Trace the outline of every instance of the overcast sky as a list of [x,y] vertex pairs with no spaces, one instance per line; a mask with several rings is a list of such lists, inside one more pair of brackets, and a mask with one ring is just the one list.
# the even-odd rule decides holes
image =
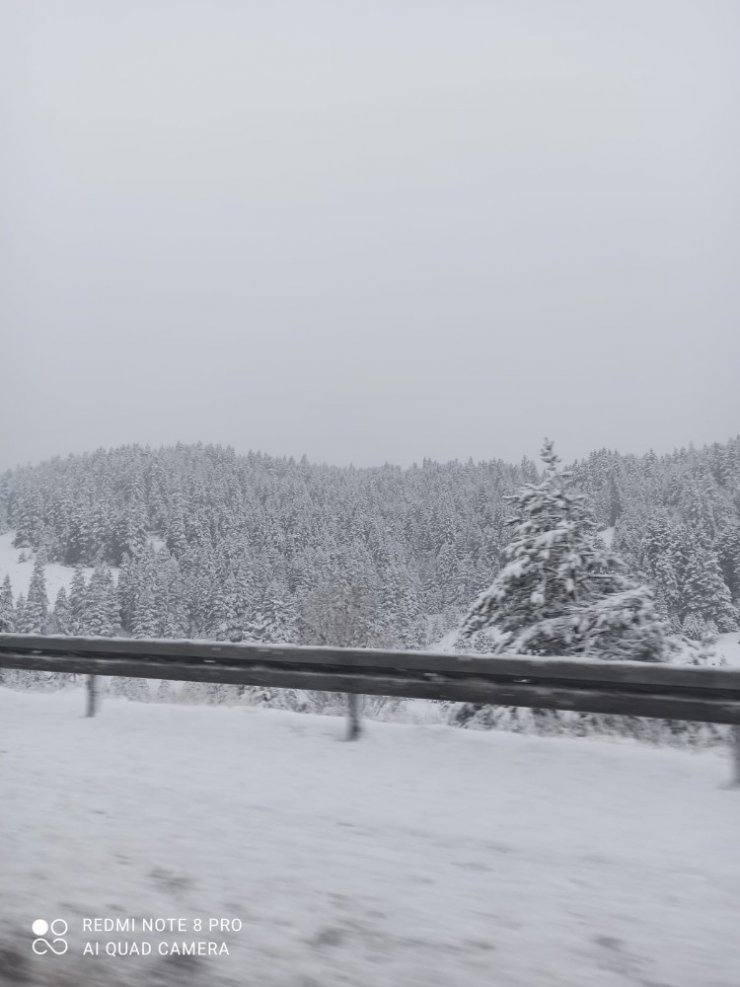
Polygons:
[[250,2],[246,0],[0,0],[2,173],[0,467],[103,446],[202,440],[337,463],[535,456],[546,433],[568,459],[603,446],[634,453],[723,440],[740,432],[740,58],[740,4],[735,0],[581,0]]

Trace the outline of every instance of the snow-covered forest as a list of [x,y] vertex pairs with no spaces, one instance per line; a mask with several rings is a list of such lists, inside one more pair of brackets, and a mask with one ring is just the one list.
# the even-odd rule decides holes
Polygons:
[[[425,462],[415,467],[339,468],[214,446],[182,445],[156,450],[134,446],[70,457],[7,472],[0,481],[0,530],[12,532],[19,557],[34,557],[34,575],[25,594],[6,578],[0,601],[0,621],[14,631],[155,637],[192,637],[242,641],[384,645],[403,648],[430,647],[459,623],[468,606],[501,570],[508,538],[506,497],[541,475],[535,462]],[[740,585],[740,438],[723,444],[639,457],[599,450],[571,468],[598,525],[635,578],[653,589],[657,609],[673,630],[696,640],[736,630]],[[46,562],[78,568],[70,587],[49,600],[44,575]],[[328,604],[343,600],[345,616],[326,630]]]

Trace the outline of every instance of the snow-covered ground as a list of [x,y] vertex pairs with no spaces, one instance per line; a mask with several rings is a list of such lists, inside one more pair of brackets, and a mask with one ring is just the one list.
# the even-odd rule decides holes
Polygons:
[[[123,984],[292,987],[736,987],[740,968],[740,791],[721,788],[730,774],[726,757],[716,752],[697,754],[588,740],[544,739],[437,727],[370,723],[365,738],[355,744],[338,743],[344,725],[337,719],[253,709],[141,704],[106,698],[98,718],[83,719],[81,692],[21,693],[0,688],[0,883],[0,982],[62,986]],[[67,921],[69,950],[62,956],[32,954],[31,922],[38,919]],[[160,946],[195,939],[225,941],[230,954],[196,960],[158,954]],[[153,943],[154,956],[82,956],[85,942]],[[137,922],[135,932],[83,932],[83,918],[131,918]],[[143,918],[183,918],[188,932],[155,934],[138,931]],[[193,921],[212,918],[241,919],[239,932],[193,933]]]
[[728,633],[720,634],[715,649],[718,655],[723,656],[729,666],[740,666],[740,632],[735,631]]
[[[12,531],[0,534],[0,584],[6,575],[10,576],[14,599],[21,593],[27,594],[32,574],[35,555],[30,548],[19,549],[11,546],[16,533]],[[48,563],[44,566],[47,594],[50,605],[53,606],[57,594],[62,585],[68,592],[74,575],[74,568],[56,563]],[[92,568],[84,568],[86,579],[92,574]],[[23,563],[18,561],[23,553],[27,558]]]

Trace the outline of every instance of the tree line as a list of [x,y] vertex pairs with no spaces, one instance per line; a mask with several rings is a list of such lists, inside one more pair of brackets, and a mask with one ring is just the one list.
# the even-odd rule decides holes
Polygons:
[[[181,445],[156,449],[133,446],[58,459],[6,472],[0,479],[0,529],[14,531],[18,552],[34,552],[34,569],[28,593],[16,596],[7,579],[0,590],[0,622],[19,631],[305,643],[354,634],[352,643],[408,648],[427,648],[458,624],[467,607],[506,565],[511,536],[510,499],[521,487],[541,482],[546,473],[527,458],[515,466],[501,461],[437,463],[429,460],[412,467],[342,468],[207,445]],[[568,471],[583,494],[596,529],[613,531],[612,549],[624,562],[626,575],[651,589],[657,614],[672,631],[700,641],[736,628],[740,588],[740,438],[700,449],[686,448],[667,455],[625,456],[603,449],[572,465]],[[70,589],[48,601],[43,578],[47,561],[77,567]],[[346,614],[331,631],[334,612]]]

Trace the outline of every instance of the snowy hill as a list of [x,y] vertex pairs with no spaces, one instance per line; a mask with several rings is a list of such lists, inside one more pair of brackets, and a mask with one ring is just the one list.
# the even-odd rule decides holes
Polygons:
[[[449,615],[462,612],[489,586],[501,568],[511,531],[506,523],[513,494],[542,478],[534,462],[424,462],[417,467],[340,468],[215,446],[180,444],[158,449],[129,446],[66,457],[7,472],[0,484],[0,527],[16,530],[25,545],[46,545],[49,557],[65,565],[105,563],[120,567],[128,556],[121,624],[126,633],[145,634],[154,626],[171,636],[220,636],[227,610],[230,636],[261,634],[275,639],[296,637],[296,620],[317,606],[320,595],[335,595],[337,583],[362,585],[368,639],[390,641],[402,647],[431,647],[449,630]],[[705,632],[734,630],[740,601],[740,439],[722,445],[678,450],[668,456],[622,456],[601,449],[569,470],[607,546],[614,537],[629,574],[648,583],[662,612],[697,639]],[[15,574],[18,586],[29,584],[27,570]],[[68,583],[69,573],[50,573]],[[18,561],[14,549],[7,570]]]
[[[740,963],[737,917],[740,906],[740,842],[737,838],[738,792],[722,790],[731,766],[717,752],[698,755],[612,743],[455,731],[448,728],[374,724],[358,744],[336,743],[343,725],[331,719],[271,711],[153,705],[106,699],[99,718],[84,720],[80,693],[32,694],[0,690],[0,721],[3,725],[3,825],[0,836],[4,892],[0,901],[0,952],[5,971],[23,970],[23,982],[46,985],[229,985],[353,987],[617,987],[648,985],[735,987]],[[82,933],[82,917],[182,916],[188,923],[213,916],[240,919],[242,931],[207,934]],[[32,956],[30,924],[39,917],[69,922],[69,951],[64,957]],[[195,939],[225,941],[230,955],[197,959],[158,955],[159,944]],[[154,943],[153,957],[82,957],[87,940]]]

